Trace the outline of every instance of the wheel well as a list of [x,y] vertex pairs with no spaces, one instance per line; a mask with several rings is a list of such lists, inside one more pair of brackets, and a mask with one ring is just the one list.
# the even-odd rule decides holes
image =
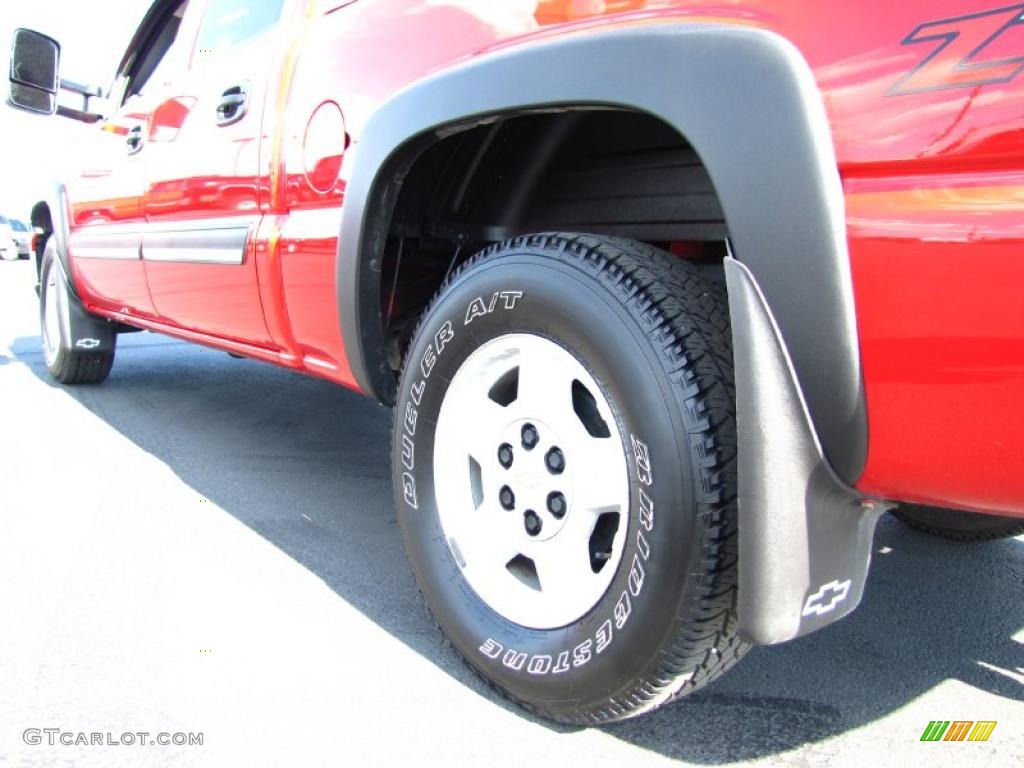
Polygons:
[[41,239],[44,241],[53,230],[52,218],[49,206],[45,201],[39,201],[32,207],[30,215],[30,223],[33,228],[37,227],[43,230],[43,235]]
[[398,371],[413,331],[425,307],[454,266],[488,244],[524,233],[547,231],[573,231],[618,236],[647,242],[707,265],[710,271],[719,272],[727,233],[722,207],[707,171],[696,151],[675,129],[650,114],[619,109],[582,109],[504,116],[454,132],[444,133],[421,151],[404,176],[384,242],[379,302],[390,367]]

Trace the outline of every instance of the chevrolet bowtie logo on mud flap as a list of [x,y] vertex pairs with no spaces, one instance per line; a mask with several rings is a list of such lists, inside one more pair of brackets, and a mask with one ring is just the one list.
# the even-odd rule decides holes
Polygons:
[[809,595],[805,603],[802,615],[807,616],[816,615],[821,616],[833,611],[848,595],[851,585],[851,581],[847,580],[843,582],[834,581],[824,585],[815,592]]
[[93,349],[99,346],[101,342],[97,339],[91,338],[84,338],[77,341],[75,346],[80,348],[89,349]]

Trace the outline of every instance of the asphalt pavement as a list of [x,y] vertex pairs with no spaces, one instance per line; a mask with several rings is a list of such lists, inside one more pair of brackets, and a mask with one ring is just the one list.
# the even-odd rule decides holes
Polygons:
[[[442,639],[422,604],[403,554],[389,482],[390,411],[332,384],[149,333],[122,336],[111,378],[104,385],[66,389],[48,380],[40,348],[30,263],[0,263],[0,766],[589,766],[1024,766],[1024,538],[980,545],[950,543],[909,530],[888,516],[880,522],[865,600],[854,615],[819,633],[780,647],[757,649],[713,687],[637,721],[601,728],[567,728],[538,720],[502,700],[474,677]],[[997,721],[987,743],[922,743],[919,738],[931,720]],[[150,745],[160,733],[202,734],[203,745]]]

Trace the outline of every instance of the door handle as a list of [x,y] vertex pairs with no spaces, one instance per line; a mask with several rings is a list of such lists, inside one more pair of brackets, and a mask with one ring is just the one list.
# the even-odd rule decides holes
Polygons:
[[227,88],[221,95],[216,110],[216,121],[218,125],[223,126],[229,125],[239,121],[246,115],[248,103],[248,85],[244,83]]
[[143,129],[141,125],[137,125],[128,130],[126,141],[128,154],[135,154],[142,150],[143,144]]

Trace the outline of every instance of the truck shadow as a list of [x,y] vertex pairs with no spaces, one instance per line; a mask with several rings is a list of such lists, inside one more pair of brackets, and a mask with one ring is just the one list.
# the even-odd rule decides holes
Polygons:
[[[162,460],[202,497],[208,498],[322,579],[339,596],[398,639],[466,685],[521,717],[534,719],[500,700],[462,664],[437,630],[420,599],[402,551],[390,487],[389,460],[390,411],[329,383],[148,334],[122,337],[115,369],[105,385],[64,391],[147,452]],[[1024,608],[1018,589],[1024,577],[1024,541],[1012,540],[983,545],[954,544],[919,534],[886,517],[880,523],[875,542],[875,559],[863,605],[851,617],[819,633],[781,647],[757,649],[716,685],[644,718],[604,729],[615,737],[669,757],[704,764],[724,764],[776,754],[866,725],[900,708],[945,680],[954,679],[1013,701],[1024,702],[1022,645],[1012,638],[1024,627]],[[50,386],[36,338],[21,338],[11,347],[15,358]]]

